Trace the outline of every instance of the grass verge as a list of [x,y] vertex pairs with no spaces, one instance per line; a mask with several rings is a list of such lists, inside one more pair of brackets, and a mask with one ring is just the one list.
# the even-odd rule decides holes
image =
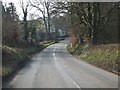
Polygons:
[[78,59],[83,60],[89,63],[98,67],[102,68],[111,72],[113,72],[117,74],[119,74],[120,68],[119,69],[118,65],[120,58],[118,52],[118,45],[116,44],[111,44],[107,45],[94,45],[90,47],[86,45],[77,45],[73,47],[70,47],[70,45],[67,46],[67,50],[73,55],[77,57]]
[[2,78],[5,79],[9,77],[19,69],[23,67],[25,63],[26,63],[30,60],[29,58],[33,55],[39,52],[43,49],[49,46],[50,45],[54,44],[56,42],[52,41],[44,41],[44,42],[40,44],[35,46],[33,45],[29,46],[29,45],[24,46],[26,45],[21,46],[23,45],[16,47],[11,47],[4,45],[2,47]]

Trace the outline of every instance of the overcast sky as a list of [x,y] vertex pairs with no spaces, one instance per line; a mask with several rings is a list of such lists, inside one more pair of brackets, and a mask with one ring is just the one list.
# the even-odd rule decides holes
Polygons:
[[[23,16],[22,10],[19,3],[20,3],[20,0],[2,0],[3,3],[4,4],[8,4],[9,2],[13,2],[15,6],[20,19],[22,20]],[[90,2],[95,1],[99,2],[97,1],[102,2],[115,2],[120,1],[120,0],[65,0],[68,1],[78,1],[83,2],[81,1],[86,2],[90,1],[88,2],[92,1]],[[35,14],[37,14],[42,17],[42,16],[41,12],[39,12],[34,8],[32,8],[29,13],[27,19],[30,19],[30,13]],[[62,0],[50,0],[53,1],[64,1]],[[27,1],[29,0],[23,0],[24,2],[25,4],[26,2]],[[36,18],[35,17],[35,19],[36,19]],[[0,1],[1,1],[1,0],[0,0]]]
[[[4,5],[9,3],[10,2],[14,3],[15,7],[16,7],[17,13],[18,14],[20,19],[22,20],[23,19],[23,15],[22,10],[20,6],[20,0],[2,0],[2,1]],[[38,12],[35,8],[31,8],[30,6],[29,11],[30,9],[27,19],[30,19],[30,14],[40,14],[38,15],[42,16],[41,12]],[[26,2],[27,1],[29,0],[23,0],[24,2],[25,4]],[[36,16],[35,20],[37,18]]]
[[16,8],[17,12],[20,17],[21,20],[22,18],[22,13],[21,9],[19,5],[19,0],[2,0],[4,5],[10,3],[8,2],[13,2]]

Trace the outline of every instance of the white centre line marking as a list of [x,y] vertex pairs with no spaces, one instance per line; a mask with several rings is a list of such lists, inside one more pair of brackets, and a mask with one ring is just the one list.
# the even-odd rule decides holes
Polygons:
[[56,50],[56,46],[53,51],[54,51],[54,54]]
[[[71,78],[68,74],[64,72],[64,76],[65,75],[75,84],[78,89],[79,87],[79,90],[81,90],[80,86]],[[55,57],[56,46],[53,50],[53,54],[54,60],[57,60],[56,55]]]
[[56,46],[53,51],[53,56],[55,61],[56,59],[55,53],[56,49]]

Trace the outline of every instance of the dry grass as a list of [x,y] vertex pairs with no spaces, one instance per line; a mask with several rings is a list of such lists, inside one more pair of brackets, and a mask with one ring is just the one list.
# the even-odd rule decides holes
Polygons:
[[81,45],[77,46],[77,49],[76,50],[72,50],[74,49],[68,46],[68,51],[72,54],[77,55],[77,58],[80,59],[81,59],[87,62],[96,66],[104,69],[110,71],[117,73],[118,73],[119,70],[120,72],[120,67],[119,69],[118,64],[120,60],[119,54],[118,49],[119,51],[118,46],[118,44],[108,44],[104,45],[94,45],[90,47],[88,47]]

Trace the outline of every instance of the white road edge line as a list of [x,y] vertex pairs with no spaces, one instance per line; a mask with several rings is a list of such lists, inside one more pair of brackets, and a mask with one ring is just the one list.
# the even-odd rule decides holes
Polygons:
[[8,84],[12,85],[19,77],[19,74],[17,75],[16,75],[14,79]]
[[80,89],[78,90],[81,90],[80,86],[70,77],[67,73],[65,73],[72,81],[77,87],[78,88]]
[[80,89],[79,85],[77,85],[73,80],[73,82],[77,87],[78,88]]

